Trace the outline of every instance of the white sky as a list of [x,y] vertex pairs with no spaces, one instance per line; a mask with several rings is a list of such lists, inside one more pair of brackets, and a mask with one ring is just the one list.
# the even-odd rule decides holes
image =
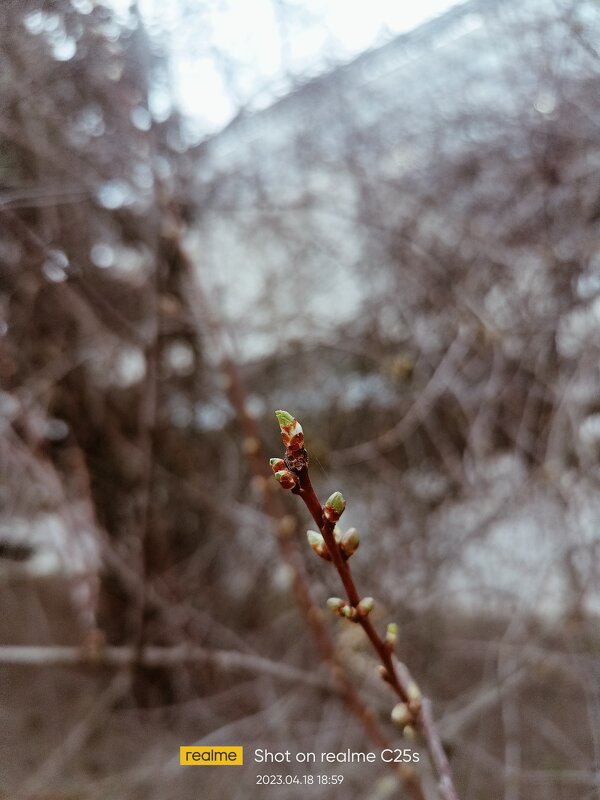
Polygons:
[[[192,118],[199,131],[207,132],[223,126],[233,117],[241,104],[256,107],[267,105],[277,96],[286,92],[295,78],[320,73],[336,62],[348,60],[368,48],[385,42],[393,35],[409,30],[450,8],[458,0],[186,0],[137,0],[147,24],[167,45],[171,58],[172,87],[181,110]],[[118,11],[128,8],[129,0],[109,0]]]

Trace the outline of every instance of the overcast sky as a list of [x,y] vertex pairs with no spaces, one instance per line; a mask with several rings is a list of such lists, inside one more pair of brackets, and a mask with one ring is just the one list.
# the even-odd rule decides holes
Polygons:
[[[171,55],[172,87],[180,108],[193,119],[200,130],[208,131],[221,127],[229,121],[241,105],[256,107],[267,105],[278,95],[287,92],[295,78],[320,73],[337,62],[348,60],[366,49],[385,42],[393,35],[409,30],[455,5],[457,0],[191,0],[138,0],[139,6],[151,30],[160,31],[161,40],[167,43]],[[109,0],[116,9],[123,10],[129,6],[129,0]]]

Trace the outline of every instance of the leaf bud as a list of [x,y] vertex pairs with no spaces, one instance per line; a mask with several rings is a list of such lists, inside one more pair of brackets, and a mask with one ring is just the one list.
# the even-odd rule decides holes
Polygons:
[[294,417],[287,412],[283,410],[277,410],[275,413],[279,424],[282,429],[286,426],[290,426],[295,422]]
[[407,694],[409,705],[413,713],[418,712],[421,706],[422,698],[422,694],[420,688],[414,680],[411,680],[407,687]]
[[395,725],[402,729],[406,726],[413,722],[413,716],[407,704],[403,702],[399,702],[393,709],[391,713],[391,718]]
[[298,482],[298,477],[293,473],[288,470],[280,470],[275,473],[275,477],[277,481],[281,484],[282,488],[287,489],[291,489],[295,487]]
[[287,469],[287,467],[284,460],[280,458],[271,458],[269,463],[274,473]]
[[342,535],[340,544],[343,553],[347,558],[351,557],[358,548],[360,543],[360,539],[359,534],[356,528],[351,528]]
[[331,557],[328,550],[325,542],[321,534],[312,530],[307,530],[307,539],[312,550],[323,559],[331,561]]
[[392,647],[396,644],[398,635],[398,625],[393,622],[388,624],[386,632],[385,643],[391,647]]
[[346,504],[342,494],[339,492],[334,492],[327,500],[324,507],[324,514],[327,520],[334,523],[338,521],[344,511]]
[[304,448],[304,440],[303,429],[299,422],[286,411],[279,410],[275,412],[280,426],[282,438],[285,447],[289,450],[298,450]]
[[357,612],[360,617],[367,617],[374,607],[374,599],[371,597],[366,597],[361,599],[356,608]]

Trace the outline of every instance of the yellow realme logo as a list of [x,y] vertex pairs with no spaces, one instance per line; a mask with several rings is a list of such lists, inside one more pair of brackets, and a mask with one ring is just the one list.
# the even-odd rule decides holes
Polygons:
[[206,747],[188,746],[180,746],[180,765],[225,765],[230,766],[239,765],[243,765],[243,746],[210,746]]

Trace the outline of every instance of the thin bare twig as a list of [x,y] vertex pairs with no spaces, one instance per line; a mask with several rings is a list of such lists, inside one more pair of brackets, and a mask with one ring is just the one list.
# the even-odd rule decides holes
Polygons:
[[[308,455],[304,447],[303,429],[296,419],[286,412],[278,411],[277,415],[286,449],[285,459],[272,459],[272,467],[280,484],[302,499],[318,527],[321,534],[326,551],[317,543],[314,548],[318,555],[333,562],[344,587],[347,602],[331,597],[333,611],[361,625],[381,661],[383,678],[392,688],[402,703],[402,719],[401,726],[405,729],[415,727],[421,735],[428,749],[432,763],[437,774],[439,791],[444,800],[458,800],[449,763],[434,723],[430,702],[422,696],[420,690],[405,664],[399,661],[394,654],[392,641],[382,639],[368,617],[373,604],[372,598],[362,598],[353,579],[349,563],[349,559],[357,545],[350,547],[344,546],[344,539],[336,538],[336,523],[345,509],[345,501],[339,492],[333,493],[323,507],[318,499],[311,482],[308,467]],[[415,773],[414,780],[419,781]]]
[[0,646],[0,665],[43,667],[67,667],[71,666],[125,668],[135,665],[151,668],[177,666],[184,664],[206,664],[217,667],[224,671],[237,671],[241,670],[268,675],[286,683],[301,684],[332,692],[336,690],[333,681],[317,674],[308,674],[304,671],[288,665],[250,654],[227,650],[211,650],[196,645],[183,644],[170,647],[147,646],[142,648],[122,646],[107,646],[96,649],[70,646]]

